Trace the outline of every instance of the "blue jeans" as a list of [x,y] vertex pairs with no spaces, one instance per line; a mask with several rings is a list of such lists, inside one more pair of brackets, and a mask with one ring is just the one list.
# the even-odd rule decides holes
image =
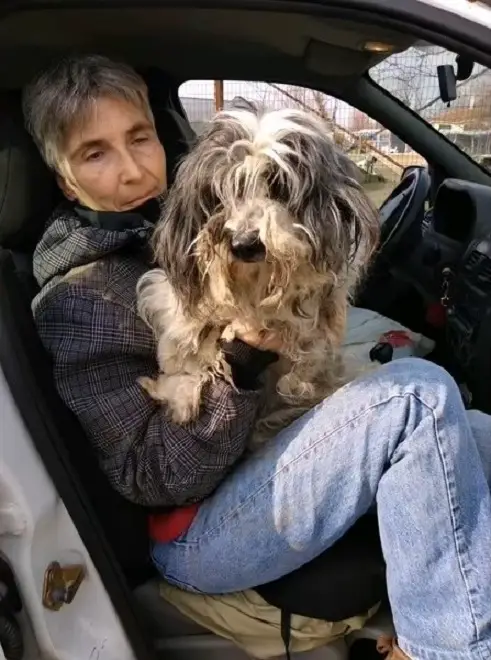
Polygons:
[[399,645],[413,660],[483,660],[491,658],[491,461],[491,418],[476,411],[465,411],[457,385],[444,370],[428,362],[412,358],[395,361],[346,386],[293,424],[256,454],[239,466],[201,507],[189,531],[175,542],[154,546],[154,561],[166,579],[186,589],[211,593],[231,592],[274,580],[308,562],[338,540],[354,522],[376,503],[387,572],[388,590]]

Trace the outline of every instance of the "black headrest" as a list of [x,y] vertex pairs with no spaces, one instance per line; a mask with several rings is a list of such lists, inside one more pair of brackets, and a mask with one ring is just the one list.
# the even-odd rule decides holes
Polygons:
[[[38,151],[24,127],[21,106],[21,96],[19,92],[0,93],[0,247],[29,252],[34,248],[53,209],[60,198],[53,176],[40,157]],[[172,182],[175,167],[193,142],[195,135],[185,117],[177,95],[177,85],[158,69],[150,68],[140,72],[148,84],[150,104],[154,112],[157,132],[166,149],[169,182]]]
[[147,84],[150,104],[155,118],[156,129],[160,139],[165,148],[167,162],[168,182],[172,183],[175,171],[181,159],[185,155],[196,139],[196,135],[185,116],[185,112],[178,96],[178,82],[156,67],[149,67],[139,71]]
[[53,207],[55,187],[52,175],[42,160],[34,144],[24,127],[21,106],[20,93],[0,93],[0,246],[12,249],[29,249],[33,247]]

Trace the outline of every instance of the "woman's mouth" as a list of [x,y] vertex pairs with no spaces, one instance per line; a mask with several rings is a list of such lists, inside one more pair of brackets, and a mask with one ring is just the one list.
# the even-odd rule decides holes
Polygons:
[[159,191],[153,189],[151,192],[145,195],[135,198],[124,205],[124,210],[130,210],[137,207],[142,205],[147,201],[157,196]]

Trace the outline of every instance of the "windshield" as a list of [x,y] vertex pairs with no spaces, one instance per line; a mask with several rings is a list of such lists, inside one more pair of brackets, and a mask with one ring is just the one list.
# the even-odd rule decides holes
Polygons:
[[[373,80],[414,111],[482,166],[491,169],[491,72],[483,66],[475,64],[467,80],[456,80],[456,90],[457,98],[449,104],[442,101],[440,97],[437,68],[440,65],[452,65],[457,72],[456,54],[443,48],[424,44],[410,48],[402,53],[395,53],[370,70],[370,74]],[[410,151],[410,147],[405,145],[405,150]]]

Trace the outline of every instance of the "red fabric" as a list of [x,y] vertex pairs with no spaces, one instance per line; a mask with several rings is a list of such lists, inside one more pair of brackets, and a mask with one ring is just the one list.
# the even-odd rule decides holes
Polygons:
[[167,513],[157,514],[151,514],[148,521],[149,529],[149,533],[152,540],[164,543],[175,540],[189,529],[199,509],[199,503],[183,507],[181,507]]
[[412,346],[413,341],[408,333],[404,331],[400,331],[392,330],[394,331],[389,331],[383,334],[379,340],[380,343],[386,343],[390,344],[394,348],[399,348],[408,346]]

